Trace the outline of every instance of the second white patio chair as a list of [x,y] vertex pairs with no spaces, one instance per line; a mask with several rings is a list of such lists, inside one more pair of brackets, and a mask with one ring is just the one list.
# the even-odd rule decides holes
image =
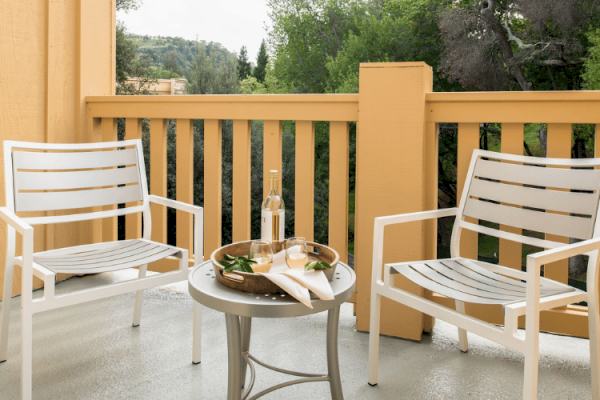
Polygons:
[[[8,141],[4,141],[6,207],[0,207],[0,215],[8,224],[7,251],[0,331],[0,362],[6,361],[9,324],[9,312],[14,266],[21,266],[22,276],[21,298],[22,344],[22,399],[30,399],[32,395],[32,358],[33,314],[53,309],[136,291],[133,319],[133,325],[138,326],[140,322],[143,289],[186,280],[188,275],[188,250],[157,242],[151,240],[150,202],[188,212],[194,215],[194,265],[202,260],[203,208],[148,194],[141,140],[126,141],[88,144],[42,144]],[[143,220],[143,236],[138,239],[83,245],[34,253],[34,226],[114,217],[141,212]],[[56,273],[85,274],[117,271],[139,266],[138,278],[59,295],[54,293]],[[179,269],[170,272],[147,275],[147,264],[170,256],[179,258]],[[32,284],[34,275],[44,281],[43,297],[32,298]],[[200,362],[199,334],[194,338],[193,361]],[[16,232],[20,233],[23,255],[17,257],[15,253]],[[199,325],[200,309],[194,308],[194,325]],[[49,215],[47,211],[57,212]]]
[[[460,350],[468,351],[466,330],[520,352],[525,355],[523,399],[535,399],[537,395],[539,331],[540,311],[584,301],[588,302],[590,356],[593,399],[600,400],[599,339],[600,324],[598,287],[600,235],[598,212],[600,177],[600,159],[577,160],[524,157],[477,150],[473,155],[458,208],[438,210],[375,218],[372,274],[368,374],[369,385],[378,384],[378,362],[381,296],[386,297],[458,327]],[[384,247],[384,228],[389,225],[455,215],[451,246],[451,259],[382,264]],[[547,249],[527,257],[526,272],[472,259],[462,258],[459,251],[460,236],[464,229]],[[589,258],[587,273],[587,292],[540,276],[541,266],[580,254],[587,254]],[[422,287],[455,300],[456,311],[393,286],[395,274],[400,274]],[[481,304],[501,304],[504,311],[504,327],[500,327],[464,314],[465,302]],[[490,228],[467,221],[466,217],[528,230],[579,239],[583,241],[571,245]],[[517,330],[519,316],[525,316],[526,326],[524,333]]]

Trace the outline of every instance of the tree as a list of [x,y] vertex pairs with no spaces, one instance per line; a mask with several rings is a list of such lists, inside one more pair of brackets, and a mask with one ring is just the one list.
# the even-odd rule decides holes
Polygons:
[[167,52],[164,57],[163,64],[164,71],[165,70],[170,71],[178,75],[181,75],[181,70],[177,56],[177,55],[174,50],[173,51]]
[[356,33],[356,22],[365,15],[366,2],[359,0],[268,0],[267,4],[270,9],[269,15],[272,21],[272,25],[268,33],[269,45],[274,57],[273,64],[274,72],[279,81],[283,83],[297,93],[322,93],[326,91],[326,84],[329,74],[326,65],[328,57],[336,57],[341,48],[344,41],[352,32]]
[[585,34],[589,26],[598,22],[600,17],[600,4],[593,0],[563,0],[559,1],[537,0],[463,0],[453,3],[453,7],[444,10],[440,18],[440,26],[444,39],[445,49],[441,66],[443,71],[466,88],[475,88],[483,90],[571,90],[581,88],[581,73],[588,42]]
[[116,10],[121,10],[127,12],[131,10],[137,10],[142,3],[142,0],[116,0]]
[[585,70],[583,74],[584,84],[584,88],[591,90],[600,90],[600,29],[597,29],[589,33],[588,37],[592,45],[589,50],[589,54],[584,63]]
[[252,68],[250,63],[248,60],[247,51],[246,46],[242,46],[240,50],[240,54],[238,58],[237,65],[237,71],[238,77],[240,81],[245,79],[252,74]]
[[260,46],[259,52],[257,56],[257,64],[254,70],[254,77],[260,82],[264,82],[265,79],[266,69],[268,61],[268,57],[266,49],[266,44],[264,38]]
[[238,82],[236,70],[237,58],[234,54],[229,52],[217,43],[212,43],[198,42],[195,58],[189,74],[189,81],[186,89],[189,94],[227,94],[236,93],[238,89]]

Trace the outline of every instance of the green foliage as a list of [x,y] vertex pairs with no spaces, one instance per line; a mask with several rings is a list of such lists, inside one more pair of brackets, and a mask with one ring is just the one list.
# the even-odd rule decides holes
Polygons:
[[131,10],[137,10],[142,3],[142,0],[116,0],[116,10],[124,11],[127,12]]
[[198,42],[196,50],[196,55],[189,74],[187,92],[191,94],[226,94],[236,93],[238,89],[238,82],[236,70],[237,59],[235,55],[227,51],[218,44],[213,44],[207,45],[203,42]]
[[116,29],[116,80],[118,85],[122,85],[126,81],[127,77],[131,75],[134,69],[134,65],[136,57],[136,51],[137,47],[134,41],[127,37],[125,26],[121,23],[118,23]]
[[256,264],[256,261],[250,259],[245,257],[233,257],[229,255],[225,254],[224,256],[225,260],[218,261],[220,264],[225,267],[224,270],[226,272],[234,271],[235,270],[248,273],[254,273],[254,272],[251,266],[252,264]]
[[250,63],[248,60],[247,51],[246,46],[241,46],[240,53],[237,62],[237,69],[238,77],[240,81],[245,79],[252,74],[252,68]]
[[272,26],[269,32],[269,43],[274,55],[274,68],[277,79],[297,93],[321,93],[325,92],[328,75],[326,64],[328,57],[335,57],[342,48],[342,44],[351,32],[355,32],[356,22],[354,16],[365,15],[365,2],[358,0],[270,0],[266,3],[270,9],[270,16],[272,20]]
[[590,90],[600,90],[600,29],[595,29],[588,33],[588,38],[591,45],[589,49],[588,57],[585,60],[583,78],[585,82],[584,87]]
[[280,94],[291,93],[288,87],[279,81],[269,63],[267,64],[264,82],[259,82],[255,76],[249,76],[240,82],[240,93],[245,94]]
[[312,262],[307,262],[304,267],[305,271],[313,270],[317,270],[332,269],[331,265],[324,261],[314,261]]
[[179,77],[182,73],[182,71],[175,51],[173,50],[171,51],[166,53],[163,60],[163,69],[171,72]]
[[[139,55],[136,53],[137,45],[133,40],[128,37],[125,26],[119,23],[116,30],[116,95],[152,94],[149,89],[149,85],[156,82],[157,76],[157,70],[154,66],[154,60],[146,55]],[[134,77],[139,78],[138,83],[127,83],[127,77]]]
[[265,81],[266,71],[267,66],[268,62],[268,57],[266,49],[266,44],[264,40],[261,43],[258,55],[257,56],[257,64],[254,70],[253,76],[261,83]]

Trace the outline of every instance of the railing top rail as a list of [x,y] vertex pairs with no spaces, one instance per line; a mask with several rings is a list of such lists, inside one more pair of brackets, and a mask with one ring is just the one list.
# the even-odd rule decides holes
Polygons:
[[456,122],[461,123],[479,123],[483,122],[498,123],[579,123],[596,124],[600,123],[600,91],[573,91],[535,92],[471,92],[449,93],[426,93],[426,114],[427,122],[444,123]]
[[567,102],[595,102],[600,101],[600,91],[509,91],[505,92],[447,92],[433,93],[435,92],[426,93],[426,103],[456,102],[479,102],[483,101],[498,102],[556,102],[560,101]]
[[358,94],[293,94],[291,95],[189,95],[167,96],[90,96],[86,97],[88,117],[161,118],[221,119],[272,120],[344,121],[358,121]]
[[169,96],[165,97],[153,95],[128,95],[96,96],[86,96],[86,103],[110,103],[114,102],[121,103],[139,102],[150,103],[164,102],[171,103],[260,103],[358,103],[358,94],[256,94],[205,94],[201,95],[185,95]]

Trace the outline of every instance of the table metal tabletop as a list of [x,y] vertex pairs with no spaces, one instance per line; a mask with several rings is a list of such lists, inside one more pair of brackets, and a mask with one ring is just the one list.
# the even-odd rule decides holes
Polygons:
[[213,265],[210,261],[206,261],[191,271],[188,278],[190,295],[201,304],[210,308],[229,314],[247,317],[272,318],[279,318],[299,316],[312,314],[331,309],[341,304],[350,298],[354,292],[356,276],[353,270],[344,263],[338,262],[333,279],[330,281],[335,300],[322,300],[318,299],[312,300],[313,310],[286,294],[264,295],[255,294],[233,290],[222,285],[215,278]]

